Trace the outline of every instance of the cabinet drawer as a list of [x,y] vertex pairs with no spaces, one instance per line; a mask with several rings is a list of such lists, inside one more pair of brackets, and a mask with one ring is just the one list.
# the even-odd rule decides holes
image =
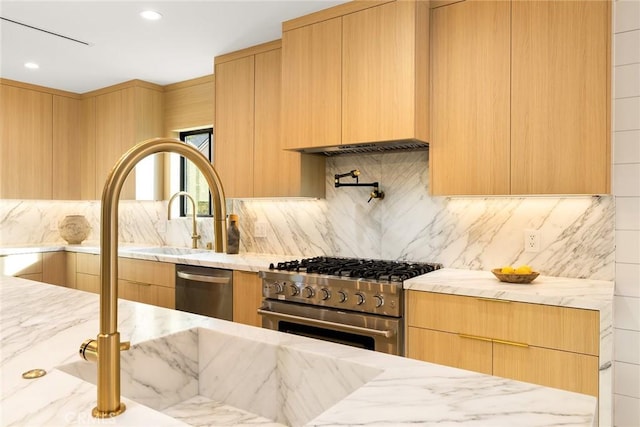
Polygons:
[[580,393],[598,396],[598,357],[589,355],[575,353],[535,347],[523,347],[494,343],[493,352],[493,374],[499,376]]
[[492,375],[492,342],[465,338],[455,334],[412,327],[408,327],[407,341],[407,357],[448,366],[480,372]]
[[175,288],[175,268],[174,264],[161,262],[123,258],[119,258],[118,278],[134,282],[157,285],[166,287]]
[[76,272],[81,273],[99,276],[100,274],[100,257],[99,255],[80,253],[76,253]]
[[78,272],[76,275],[76,289],[96,293],[100,293],[100,281],[99,276],[83,273]]
[[407,308],[407,324],[411,326],[527,344],[534,346],[570,351],[597,356],[599,348],[599,315],[598,311],[481,298],[425,292],[410,291],[408,295]]

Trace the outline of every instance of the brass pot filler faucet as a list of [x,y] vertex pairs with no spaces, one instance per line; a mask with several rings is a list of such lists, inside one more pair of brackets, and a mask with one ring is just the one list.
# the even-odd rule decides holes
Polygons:
[[218,175],[210,162],[195,148],[178,140],[169,138],[156,138],[139,143],[124,154],[115,165],[106,180],[102,195],[101,207],[100,254],[100,329],[97,339],[89,339],[80,346],[80,356],[86,360],[98,362],[97,384],[97,406],[92,410],[92,415],[97,418],[105,418],[117,416],[125,411],[125,405],[121,403],[120,388],[120,351],[129,349],[129,342],[120,342],[120,335],[117,330],[118,266],[118,203],[122,187],[126,178],[138,162],[147,156],[158,153],[176,153],[190,160],[202,173],[207,181],[212,197],[213,208],[214,246],[215,252],[226,253],[226,208],[224,191]]

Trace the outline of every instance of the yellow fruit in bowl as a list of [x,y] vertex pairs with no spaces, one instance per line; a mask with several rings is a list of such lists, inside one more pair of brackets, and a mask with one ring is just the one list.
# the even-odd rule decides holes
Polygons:
[[518,274],[531,274],[533,270],[532,269],[530,266],[526,265],[522,265],[515,269],[515,273]]
[[509,266],[504,266],[503,268],[502,266],[501,273],[504,274],[513,274],[515,271],[513,267]]

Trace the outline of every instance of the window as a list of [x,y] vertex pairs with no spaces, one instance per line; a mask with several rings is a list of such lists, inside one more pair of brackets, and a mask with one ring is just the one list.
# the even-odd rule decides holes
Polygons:
[[[195,200],[196,204],[197,216],[212,216],[211,203],[211,199],[208,185],[206,180],[197,167],[183,157],[180,157],[180,190],[188,192]],[[213,129],[208,129],[204,129],[180,133],[180,140],[181,140],[193,146],[213,163]],[[186,197],[180,196],[180,216],[186,216],[191,214],[191,204]]]

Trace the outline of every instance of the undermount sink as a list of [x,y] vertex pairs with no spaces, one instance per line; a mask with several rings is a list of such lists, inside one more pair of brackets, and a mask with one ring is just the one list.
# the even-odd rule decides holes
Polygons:
[[176,256],[183,255],[187,255],[211,252],[210,250],[204,249],[198,249],[179,247],[173,247],[163,246],[161,247],[151,247],[129,248],[127,249],[123,248],[123,251],[129,252],[140,253],[153,254],[172,255]]
[[[271,425],[302,426],[378,375],[382,371],[372,367],[273,344],[257,341],[202,328],[194,328],[163,337],[133,345],[130,350],[121,353],[121,395],[191,425],[230,425],[264,423]],[[62,366],[57,369],[95,385],[97,373],[97,364],[84,361],[79,361]]]

